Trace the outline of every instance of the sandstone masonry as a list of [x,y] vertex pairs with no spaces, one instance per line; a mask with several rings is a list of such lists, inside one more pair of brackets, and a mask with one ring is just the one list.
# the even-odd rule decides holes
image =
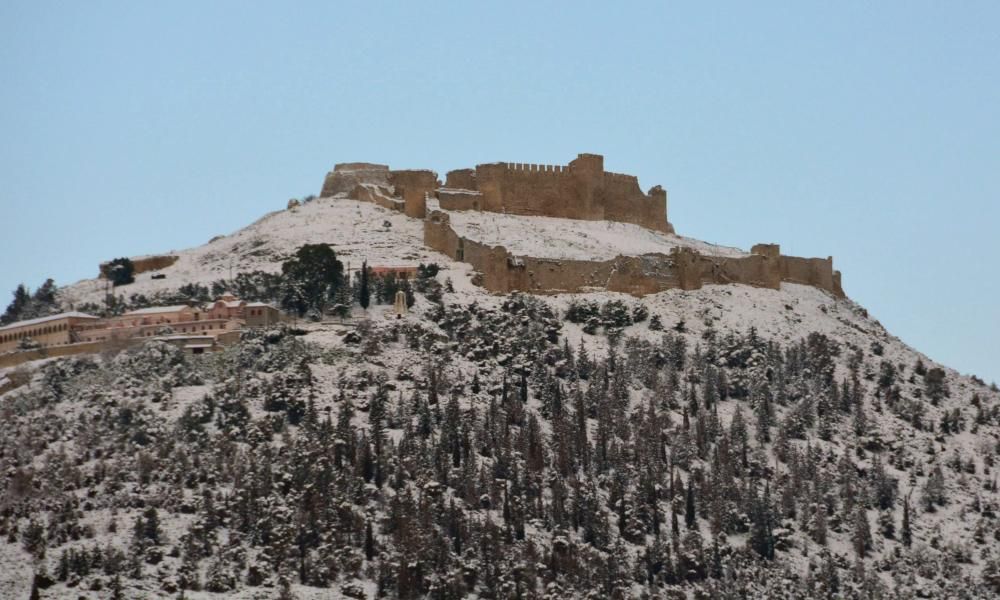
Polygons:
[[779,290],[781,282],[799,283],[823,289],[838,297],[845,297],[841,284],[840,273],[832,269],[832,258],[806,258],[783,256],[777,244],[756,245],[749,256],[737,258],[705,255],[689,248],[677,248],[669,254],[621,255],[606,261],[589,261],[515,256],[502,246],[490,246],[459,236],[451,226],[447,212],[433,211],[424,222],[424,242],[430,247],[456,260],[470,263],[477,270],[476,283],[493,292],[574,293],[604,289],[640,296],[672,289],[696,290],[707,284],[740,284]]
[[[565,166],[512,163],[491,163],[448,172],[443,186],[431,170],[390,170],[387,166],[368,163],[339,163],[327,176],[320,196],[330,196],[340,193],[424,220],[424,244],[456,260],[469,263],[477,270],[476,283],[493,292],[520,291],[538,293],[580,292],[601,288],[640,296],[675,288],[694,290],[705,284],[740,284],[776,289],[784,282],[812,285],[844,298],[839,271],[834,271],[831,259],[782,256],[778,244],[755,244],[750,255],[738,258],[706,255],[689,248],[675,248],[670,254],[621,255],[606,261],[564,260],[514,255],[502,246],[490,246],[459,236],[449,223],[448,211],[484,211],[522,215],[630,223],[667,234],[675,233],[667,217],[667,193],[658,185],[643,194],[636,177],[604,171],[602,155],[582,154]],[[427,195],[435,197],[441,210],[427,212]]]

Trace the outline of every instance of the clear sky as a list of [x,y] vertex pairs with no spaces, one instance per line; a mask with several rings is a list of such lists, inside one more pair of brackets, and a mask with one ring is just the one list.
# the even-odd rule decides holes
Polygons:
[[670,216],[679,233],[744,248],[761,241],[778,242],[789,255],[834,256],[847,292],[894,333],[934,358],[967,373],[1000,381],[1000,85],[1000,2],[763,2],[707,3],[467,2],[427,5],[415,2],[6,2],[0,3],[0,292],[5,296],[21,281],[35,288],[48,276],[63,284],[94,275],[101,260],[202,244],[284,206],[288,198],[318,192],[327,169],[341,161],[379,161],[397,168],[451,169],[496,161],[564,164],[581,152],[603,153],[608,170],[637,174],[644,189],[661,183],[670,193]]

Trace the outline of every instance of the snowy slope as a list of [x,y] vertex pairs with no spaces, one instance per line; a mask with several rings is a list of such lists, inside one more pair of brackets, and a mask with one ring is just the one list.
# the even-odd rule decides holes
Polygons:
[[[178,252],[179,262],[163,271],[166,280],[151,280],[146,273],[119,293],[147,293],[192,282],[207,283],[227,277],[232,255],[234,271],[258,269],[272,271],[302,243],[331,243],[344,262],[397,265],[436,262],[442,266],[438,281],[451,283],[455,291],[444,294],[444,304],[458,311],[498,310],[507,297],[489,294],[471,283],[473,274],[467,266],[423,247],[421,221],[370,204],[335,198],[317,200],[295,209],[273,213],[242,230],[201,247]],[[885,330],[867,311],[850,300],[838,299],[813,287],[784,283],[779,291],[741,286],[708,285],[696,291],[671,290],[639,299],[615,293],[562,294],[542,298],[561,316],[573,301],[641,303],[670,330],[683,321],[682,336],[692,354],[705,345],[706,335],[743,335],[752,327],[762,339],[780,343],[783,349],[815,332],[829,336],[845,349],[836,360],[836,380],[848,378],[850,355],[858,351],[871,366],[890,361],[904,371],[899,384],[904,397],[919,397],[921,382],[910,375],[919,360],[930,369],[938,365]],[[975,539],[983,518],[970,507],[981,503],[997,505],[997,492],[984,487],[991,479],[987,457],[992,456],[1000,431],[994,424],[944,437],[934,430],[917,430],[890,412],[868,407],[871,437],[882,440],[891,451],[917,458],[918,466],[908,471],[885,467],[899,481],[899,497],[919,496],[931,467],[957,455],[975,464],[975,475],[947,474],[946,487],[951,502],[933,512],[913,516],[919,551],[933,554],[928,545],[940,539],[944,549],[977,547],[977,559],[960,567],[961,578],[979,579],[986,559],[999,553],[995,541],[975,547]],[[605,259],[620,254],[662,253],[679,244],[710,253],[739,257],[743,252],[621,224],[452,211],[452,224],[460,234],[487,243],[503,245],[516,254],[562,258]],[[364,402],[368,392],[358,394],[354,382],[381,374],[393,383],[392,410],[416,392],[421,368],[436,351],[416,350],[399,341],[385,343],[378,356],[367,356],[344,338],[353,328],[333,322],[302,325],[308,333],[303,338],[324,353],[322,360],[310,366],[315,382],[315,403],[321,413],[329,408],[335,421],[341,393],[354,394],[355,402]],[[998,392],[945,367],[950,394],[939,406],[927,406],[926,423],[938,423],[947,411],[959,410],[971,422],[973,394],[989,406],[1000,402]],[[25,597],[33,566],[19,545],[0,544],[0,597]],[[495,387],[505,371],[499,359],[477,360],[453,354],[442,368],[450,381],[467,382],[476,374]],[[178,385],[155,411],[168,425],[203,400],[216,381]],[[106,532],[112,516],[104,509],[88,512],[83,520],[97,531],[96,542],[128,546],[131,522],[142,510],[135,508],[117,513],[118,534]],[[377,330],[414,325],[441,332],[431,317],[437,307],[419,296],[413,312],[401,322],[386,318],[384,305],[368,310]],[[586,347],[593,357],[607,356],[609,344],[607,336],[586,334],[580,326],[563,320],[559,338],[572,348]],[[830,440],[794,440],[794,445],[816,447],[834,460],[857,452],[858,441],[847,426]],[[801,575],[819,550],[801,530],[793,535],[794,549],[779,554],[782,562]],[[74,302],[98,301],[103,293],[102,283],[89,279],[65,288],[64,298]],[[850,528],[831,532],[827,548],[847,566],[852,562]],[[878,538],[869,564],[892,565],[900,544]],[[163,513],[166,537],[175,543],[190,523],[189,516]],[[932,572],[913,583],[930,597],[943,596],[949,583]],[[665,333],[648,329],[648,321],[626,326],[621,335],[658,343]],[[717,405],[724,428],[738,408],[746,418],[751,414],[747,401],[727,399]],[[343,588],[321,589],[296,584],[292,586],[299,598],[339,597]],[[106,593],[56,585],[50,597],[106,598]],[[127,584],[136,597],[173,597],[146,580]],[[92,406],[60,406],[62,419],[84,422]],[[529,524],[528,535],[542,547],[552,547],[552,533]],[[651,389],[631,389],[631,407],[638,410],[654,397]],[[228,598],[274,597],[274,589],[242,588]],[[109,397],[133,398],[137,393],[118,381],[109,381]],[[74,452],[73,435],[53,435],[53,445],[61,452]],[[887,586],[895,586],[890,569],[879,569],[877,576]],[[372,580],[355,581],[371,599],[375,592]],[[747,544],[746,535],[733,535],[729,542],[737,548]],[[187,592],[188,598],[218,598],[222,594]],[[166,558],[161,571],[177,568],[177,558]],[[857,461],[859,470],[871,467],[871,454]],[[184,501],[197,503],[193,490],[181,490]],[[783,469],[771,453],[768,457],[780,479]],[[403,430],[393,427],[387,434],[398,442]],[[355,426],[363,429],[368,421],[358,413]],[[462,398],[464,408],[483,399]],[[673,410],[671,422],[680,423],[683,415]],[[870,395],[874,385],[867,379],[861,383]],[[775,417],[782,418],[791,407],[782,407]],[[130,492],[139,495],[141,488],[131,483]],[[499,510],[486,515],[500,522]],[[251,416],[258,419],[264,414],[256,407]],[[902,508],[898,504],[894,515],[899,523]],[[40,455],[35,461],[40,468],[45,464]],[[547,420],[542,430],[552,433]]]
[[[369,265],[416,265],[421,262],[440,261],[441,255],[424,247],[422,223],[398,212],[340,197],[317,199],[295,208],[273,212],[232,234],[216,238],[202,246],[185,250],[165,252],[180,257],[176,263],[160,271],[166,279],[152,280],[153,272],[138,274],[133,284],[116,288],[116,294],[149,294],[163,290],[173,290],[186,283],[208,284],[243,271],[261,270],[271,272],[279,271],[281,263],[303,244],[330,243],[343,263],[355,270],[366,259]],[[98,279],[87,279],[63,288],[61,297],[64,303],[77,305],[86,302],[102,302],[105,291],[105,281]]]
[[[443,211],[449,215],[451,225],[458,235],[491,246],[505,246],[513,255],[555,259],[590,260],[609,260],[619,255],[632,256],[654,253],[669,254],[675,247],[689,248],[706,255],[736,258],[747,256],[747,253],[735,248],[715,245],[690,238],[654,231],[634,224],[606,221],[590,221],[550,217],[513,215],[480,211]],[[430,211],[437,208],[436,201],[427,203]]]

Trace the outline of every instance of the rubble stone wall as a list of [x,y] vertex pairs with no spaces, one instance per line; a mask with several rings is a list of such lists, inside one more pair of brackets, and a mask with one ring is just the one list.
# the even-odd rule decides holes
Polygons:
[[436,173],[429,170],[395,170],[389,172],[389,181],[394,189],[395,195],[403,199],[405,204],[404,211],[407,216],[423,219],[426,215],[426,195],[439,187]]
[[341,193],[351,193],[358,184],[372,184],[387,187],[389,183],[389,166],[373,163],[356,162],[337,164],[326,176],[319,197],[329,197]]

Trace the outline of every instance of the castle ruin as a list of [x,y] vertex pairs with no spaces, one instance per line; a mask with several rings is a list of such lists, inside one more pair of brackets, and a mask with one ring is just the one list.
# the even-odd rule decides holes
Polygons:
[[661,232],[674,233],[667,217],[667,193],[662,187],[656,186],[643,194],[636,176],[605,172],[602,155],[581,154],[566,166],[513,163],[480,164],[473,169],[464,169],[448,172],[444,188],[437,191],[440,207],[446,210],[480,210],[530,216],[544,216],[586,220],[604,220],[631,223]]
[[[640,296],[675,288],[693,290],[705,284],[740,284],[777,289],[783,281],[814,286],[844,298],[840,272],[833,269],[832,258],[805,258],[781,255],[778,244],[756,244],[748,255],[737,257],[717,256],[678,246],[669,252],[617,257],[609,260],[568,260],[514,255],[502,246],[491,246],[459,235],[450,224],[449,211],[482,211],[519,215],[630,223],[673,237],[674,229],[668,220],[666,191],[658,185],[643,193],[635,176],[605,172],[602,155],[580,154],[566,166],[513,163],[490,163],[448,172],[443,185],[430,170],[391,170],[385,165],[369,163],[339,163],[325,178],[321,197],[345,194],[352,199],[374,203],[424,221],[424,244],[456,260],[469,263],[477,270],[476,283],[493,292],[561,293],[606,289]],[[427,198],[437,199],[438,210],[428,211]]]

